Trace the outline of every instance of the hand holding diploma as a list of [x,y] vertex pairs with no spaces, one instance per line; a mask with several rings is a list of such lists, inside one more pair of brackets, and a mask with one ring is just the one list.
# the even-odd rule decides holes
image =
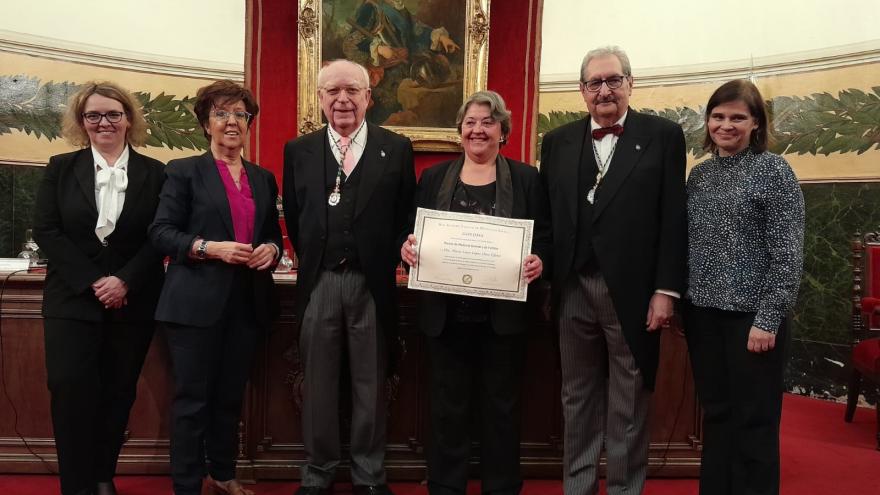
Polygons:
[[[542,275],[543,269],[543,265],[542,261],[537,255],[529,254],[524,258],[523,265],[523,277],[527,283],[530,283]],[[406,240],[401,247],[401,260],[411,267],[416,267],[418,262],[418,253],[416,245],[416,239],[413,234],[409,234]]]
[[527,285],[540,276],[543,270],[542,260],[534,254],[530,254],[533,220],[504,218],[464,213],[457,213],[419,208],[417,212],[415,232],[409,235],[401,246],[400,255],[402,260],[410,266],[409,288],[470,296],[523,301],[527,298]]

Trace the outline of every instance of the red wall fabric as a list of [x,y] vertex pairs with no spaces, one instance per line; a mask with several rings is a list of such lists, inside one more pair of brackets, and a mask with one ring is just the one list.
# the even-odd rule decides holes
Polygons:
[[867,297],[880,298],[880,246],[872,245],[866,249],[867,271],[866,285],[864,295]]
[[[297,134],[297,2],[293,0],[248,0],[246,72],[246,83],[256,96],[261,110],[253,126],[248,154],[249,158],[273,172],[280,183],[282,176],[284,143]],[[535,130],[540,39],[540,19],[542,0],[496,0],[490,3],[490,16],[488,88],[501,93],[512,113],[512,130],[508,144],[502,148],[502,154],[529,163],[534,163]],[[417,173],[433,164],[457,156],[453,153],[417,152],[415,159]]]

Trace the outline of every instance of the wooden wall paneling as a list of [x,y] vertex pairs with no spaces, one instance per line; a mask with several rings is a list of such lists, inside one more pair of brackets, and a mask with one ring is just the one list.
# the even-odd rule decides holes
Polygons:
[[[14,278],[2,298],[3,365],[7,389],[0,396],[4,404],[0,409],[0,473],[44,473],[56,470],[49,407],[49,395],[46,385],[41,317],[42,275],[28,275]],[[296,288],[294,281],[278,281],[282,304],[282,315],[274,330],[266,335],[255,362],[243,409],[240,437],[239,476],[243,479],[296,479],[305,460],[301,431],[301,395],[297,387],[302,376],[293,333],[297,318],[293,311]],[[549,287],[535,287],[530,298],[532,326],[528,339],[527,365],[523,383],[522,471],[525,477],[561,479],[562,429],[558,340],[548,316]],[[700,420],[683,337],[669,329],[663,333],[660,366],[651,419],[650,477],[698,476],[700,456]],[[390,404],[387,465],[390,480],[421,480],[425,478],[424,449],[429,439],[429,404],[425,342],[415,325],[417,293],[400,286],[401,332],[407,351],[399,366],[400,381],[394,387]],[[120,474],[162,474],[168,472],[168,419],[172,389],[170,362],[163,334],[157,332],[145,363],[119,464]],[[14,413],[18,413],[18,429],[33,451],[48,462],[44,463],[27,449],[13,429]],[[474,441],[472,473],[478,476],[479,446]],[[342,400],[342,427],[346,432],[349,411]],[[348,479],[348,464],[344,461],[339,470],[339,480]],[[9,407],[4,394],[8,393],[15,408]]]

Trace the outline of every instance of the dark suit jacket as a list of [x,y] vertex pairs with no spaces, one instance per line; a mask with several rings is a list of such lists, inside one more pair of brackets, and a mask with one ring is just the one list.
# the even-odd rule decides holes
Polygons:
[[[645,324],[649,302],[656,289],[672,290],[683,294],[686,267],[685,142],[681,127],[669,120],[636,112],[630,109],[608,171],[594,204],[593,234],[592,241],[597,263],[606,282],[626,339],[645,380],[646,387],[653,389],[659,353],[659,332],[647,332]],[[586,191],[578,191],[579,160],[590,120],[586,118],[551,131],[542,140],[541,173],[550,196],[554,237],[554,292],[557,296],[566,279],[577,267],[573,266],[580,208],[577,202],[586,200]],[[595,161],[593,153],[587,149],[586,159]]]
[[[353,222],[353,227],[358,256],[371,294],[375,302],[378,319],[388,339],[396,339],[397,321],[396,287],[395,272],[399,262],[399,249],[409,228],[408,221],[415,185],[412,145],[409,139],[375,125],[367,124],[368,135],[365,149],[358,167],[361,173]],[[327,237],[327,215],[326,172],[328,167],[335,170],[338,166],[337,162],[325,163],[325,148],[328,130],[324,128],[287,142],[284,149],[283,206],[288,235],[300,261],[298,271],[297,314],[303,314],[320,270]]]
[[[550,225],[550,213],[547,195],[536,168],[515,160],[505,159],[509,165],[509,176],[511,188],[502,185],[505,181],[500,164],[496,178],[496,205],[511,204],[509,212],[500,207],[495,211],[498,216],[534,220],[532,252],[542,259],[548,277],[552,244]],[[416,207],[449,211],[452,191],[441,193],[444,188],[450,189],[450,180],[444,180],[451,166],[460,172],[462,158],[440,163],[424,171],[419,182],[416,195]],[[495,333],[505,335],[525,332],[528,328],[527,307],[525,303],[493,299],[490,303],[490,320]],[[440,336],[446,325],[448,296],[441,293],[425,291],[420,294],[419,319],[421,331],[430,336]],[[414,223],[414,212],[410,224]]]
[[[195,260],[188,256],[197,236],[209,241],[235,241],[231,212],[225,188],[210,150],[203,155],[170,161],[166,167],[166,181],[162,190],[158,209],[149,233],[153,243],[162,253],[171,257],[156,314],[156,320],[190,326],[206,327],[215,325],[222,316],[231,292],[236,270],[246,270],[252,277],[254,292],[254,310],[258,325],[268,326],[275,315],[278,307],[271,270],[249,270],[243,265],[231,265],[218,260]],[[282,242],[276,203],[278,188],[273,173],[243,159],[255,204],[254,247],[270,242],[281,248]]]
[[155,212],[164,177],[162,163],[130,149],[127,169],[128,183],[122,211],[113,232],[106,239],[106,246],[101,243],[94,232],[98,216],[95,194],[95,167],[91,148],[51,157],[38,190],[34,232],[36,242],[49,259],[44,291],[43,316],[91,321],[104,321],[105,309],[95,296],[90,285],[103,276],[116,275],[128,285],[127,305],[108,313],[114,321],[152,321],[163,278],[162,256],[152,247],[147,236],[147,228]]

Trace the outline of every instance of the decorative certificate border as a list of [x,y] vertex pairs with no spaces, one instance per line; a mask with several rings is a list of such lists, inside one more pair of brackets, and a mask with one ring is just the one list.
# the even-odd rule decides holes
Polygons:
[[[510,249],[518,249],[520,253],[519,260],[524,259],[531,251],[533,235],[534,221],[529,219],[518,219],[434,210],[418,207],[414,231],[420,255],[424,249],[422,242],[426,221],[430,219],[446,219],[475,224],[484,224],[521,231],[521,246],[510,246]],[[522,264],[520,268],[517,286],[508,290],[489,289],[470,286],[467,281],[463,279],[461,284],[456,284],[427,280],[420,276],[418,263],[410,272],[408,287],[412,289],[433,291],[443,293],[517,301],[525,301],[527,297],[528,285],[522,278]]]

